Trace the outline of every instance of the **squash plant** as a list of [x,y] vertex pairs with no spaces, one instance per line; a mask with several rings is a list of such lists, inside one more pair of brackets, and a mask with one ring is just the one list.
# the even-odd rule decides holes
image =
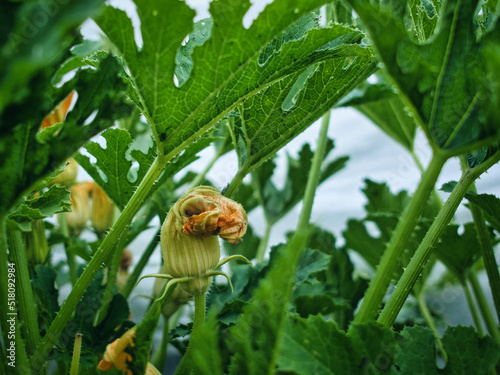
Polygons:
[[[0,373],[40,374],[149,373],[178,366],[165,359],[167,345],[174,345],[183,356],[176,373],[214,374],[311,373],[361,374],[370,373],[495,373],[500,356],[500,277],[494,251],[500,229],[500,198],[476,191],[473,182],[500,160],[499,89],[500,44],[498,23],[498,1],[432,0],[383,1],[375,0],[277,0],[267,5],[248,28],[242,22],[251,5],[248,0],[213,0],[209,7],[210,17],[193,22],[195,11],[180,0],[133,0],[140,26],[134,26],[127,13],[100,0],[84,1],[4,1],[0,14],[0,144],[2,183],[0,190],[0,316]],[[423,173],[414,193],[392,193],[386,184],[366,180],[366,218],[348,220],[341,248],[332,234],[309,223],[317,186],[348,165],[348,156],[326,161],[335,146],[327,136],[332,108],[349,106],[360,111],[409,152]],[[159,241],[160,229],[143,250],[130,275],[124,271],[130,263],[127,247],[157,217],[163,222],[172,206],[184,225],[169,232],[201,236],[218,248],[214,235],[231,240],[223,248],[229,258],[212,262],[206,274],[176,275],[174,281],[159,283],[155,298],[139,323],[130,317],[130,295]],[[442,327],[447,322],[426,304],[426,291],[444,287],[427,276],[437,262],[447,266],[447,280],[458,281],[466,296],[476,327]],[[272,181],[276,153],[323,115],[316,151],[305,144],[297,158],[289,157],[284,187],[280,190]],[[180,198],[189,188],[211,184],[206,174],[216,160],[230,151],[238,157],[238,171],[218,199],[212,188],[198,188],[211,196]],[[303,201],[296,230],[265,257],[272,226]],[[247,211],[262,208],[266,226],[263,238],[257,236],[241,210],[237,229],[220,202],[228,202]],[[435,186],[445,161],[458,158],[463,172],[461,178],[442,187],[450,196],[442,203]],[[432,150],[432,160],[424,167],[413,151],[417,128],[422,129]],[[195,293],[194,323],[175,325],[175,311]],[[214,146],[215,156],[203,173],[186,172],[200,151]],[[93,180],[93,184],[60,183],[77,162]],[[474,220],[460,232],[452,217],[465,198]],[[90,17],[104,34],[100,42],[83,39],[78,29]],[[243,254],[254,264],[230,264],[227,284],[211,279],[227,259],[244,260]],[[359,275],[351,254],[358,253],[375,271],[371,280]],[[165,321],[160,344],[152,344],[161,314]],[[485,268],[490,288],[483,291],[476,274]],[[90,190],[93,203],[92,230],[86,218]],[[72,289],[60,305],[57,294],[64,283]],[[159,276],[172,279],[172,264],[166,264]],[[55,262],[55,252],[64,249],[64,264]],[[162,252],[166,249],[177,241],[162,237]],[[379,237],[367,230],[368,222],[379,228]],[[404,303],[415,299],[419,308],[412,310]],[[495,311],[488,306],[486,293],[492,295]],[[113,220],[109,210],[120,211]],[[90,139],[100,133],[102,142]]]

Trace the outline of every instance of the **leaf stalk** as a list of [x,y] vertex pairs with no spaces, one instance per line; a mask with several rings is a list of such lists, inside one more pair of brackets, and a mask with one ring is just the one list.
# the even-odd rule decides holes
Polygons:
[[464,171],[460,180],[457,184],[439,212],[425,236],[420,244],[402,276],[398,282],[394,291],[379,317],[378,322],[388,327],[392,326],[397,316],[430,256],[433,248],[439,238],[452,218],[468,190],[472,182],[500,159],[500,149],[494,155],[484,162],[476,167]]
[[363,301],[353,322],[359,323],[363,323],[375,318],[380,305],[386,293],[392,278],[392,276],[398,265],[400,257],[413,231],[429,197],[433,189],[437,179],[447,158],[445,155],[438,151],[434,153],[433,157],[427,169],[422,175],[421,180],[408,206],[402,215],[394,231],[378,266],[374,277],[371,281]]

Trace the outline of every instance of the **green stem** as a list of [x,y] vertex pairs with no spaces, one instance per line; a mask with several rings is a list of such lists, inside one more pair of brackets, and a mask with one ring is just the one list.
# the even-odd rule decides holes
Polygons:
[[[25,348],[25,343],[22,338],[20,333],[21,329],[21,325],[19,321],[16,321],[15,345],[15,370],[11,373],[18,374],[29,374],[28,360],[26,355]],[[16,371],[18,369],[21,371]]]
[[169,318],[164,316],[163,322],[164,321],[160,346],[155,353],[152,360],[153,364],[161,371],[164,369],[166,361],[168,345],[169,341],[168,335],[170,331]]
[[[411,155],[413,159],[421,173],[424,173],[425,170],[420,160],[414,151],[410,151]],[[436,188],[435,187],[432,189],[432,193],[434,197],[436,204],[439,209],[441,209],[443,203],[442,202],[441,198],[438,193]]]
[[113,291],[115,287],[116,283],[116,278],[120,267],[121,259],[124,247],[124,243],[127,239],[127,236],[121,236],[120,241],[116,244],[108,270],[106,286],[104,291],[100,309],[99,310],[94,323],[94,327],[98,325],[103,321],[107,314],[109,306],[113,297]]
[[38,315],[36,310],[27,261],[22,239],[21,232],[17,230],[10,230],[8,233],[8,243],[10,251],[10,256],[14,263],[13,268],[15,269],[16,299],[18,303],[19,319],[22,324],[23,336],[26,341],[26,349],[29,354],[33,353],[40,341],[40,336],[38,322]]
[[135,266],[134,270],[127,281],[121,292],[122,295],[127,299],[130,295],[131,292],[135,286],[144,268],[149,260],[157,245],[159,241],[161,229],[158,230],[151,240],[136,266]]
[[222,191],[222,194],[227,197],[230,198],[233,196],[241,183],[244,177],[247,175],[248,171],[247,165],[246,164],[241,167],[236,175],[226,188]]
[[210,170],[218,159],[225,153],[224,151],[226,143],[228,138],[226,136],[226,139],[224,139],[223,143],[219,149],[209,163],[201,173],[199,173],[191,183],[191,187],[193,188],[200,185],[203,181]]
[[447,354],[444,348],[441,339],[435,325],[435,323],[431,313],[425,301],[423,290],[417,294],[417,302],[427,325],[432,331],[437,343],[438,349],[442,356],[446,365],[448,358]]
[[470,271],[468,275],[468,279],[472,287],[472,289],[477,301],[483,318],[486,324],[486,326],[490,334],[500,346],[500,331],[494,318],[485,296],[484,292],[474,271]]
[[272,224],[270,224],[267,220],[266,222],[266,226],[264,234],[259,243],[259,245],[256,256],[256,259],[258,263],[262,263],[264,259],[265,251],[266,251],[269,240],[270,234],[272,228]]
[[499,160],[500,156],[500,150],[497,153],[475,168],[466,170],[439,212],[423,239],[399,281],[398,282],[394,291],[378,319],[380,323],[388,327],[392,326],[397,316],[430,256],[433,248],[439,238],[452,218],[463,198],[467,192],[470,185],[475,179]]
[[75,336],[74,347],[71,365],[69,375],[78,375],[79,364],[80,360],[81,347],[82,343],[82,334],[78,332]]
[[[495,257],[493,248],[487,226],[486,226],[483,212],[478,206],[471,202],[470,203],[470,207],[482,257],[483,259],[491,290],[498,320],[500,321],[500,275]],[[475,186],[471,185],[471,191],[476,192]]]
[[472,315],[473,320],[477,330],[479,336],[482,337],[484,336],[484,332],[480,319],[479,314],[475,305],[474,300],[467,284],[465,280],[462,280],[461,282],[468,305]]
[[323,117],[317,147],[313,157],[305,190],[302,209],[299,218],[297,226],[297,231],[308,227],[317,186],[318,186],[321,172],[321,168],[325,153],[328,139],[327,134],[330,120],[331,110],[329,110]]
[[417,223],[419,217],[423,210],[447,157],[437,151],[434,155],[427,169],[423,174],[420,182],[408,206],[402,215],[393,233],[381,260],[374,277],[371,281],[362,303],[356,316],[353,322],[362,323],[375,318],[380,305],[386,293],[396,268],[400,261],[400,257]]
[[204,324],[205,320],[205,315],[206,305],[205,294],[201,294],[203,295],[194,296],[195,309],[194,314],[193,324],[191,334],[190,343],[175,373],[177,375],[186,375],[190,374],[191,370],[190,362],[191,360],[191,349],[193,340],[196,340],[196,336],[199,329]]
[[148,193],[166,164],[168,159],[159,155],[152,164],[148,171],[112,228],[97,250],[67,298],[48,330],[30,361],[30,365],[34,371],[38,371],[42,367],[54,344],[70,319],[73,312],[98,271],[123,232],[139,209],[144,201]]

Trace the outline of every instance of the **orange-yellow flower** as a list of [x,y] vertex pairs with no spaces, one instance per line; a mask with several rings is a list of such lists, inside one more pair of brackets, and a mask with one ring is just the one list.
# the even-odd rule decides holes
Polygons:
[[114,204],[104,191],[95,181],[92,185],[92,201],[91,222],[93,227],[98,234],[101,234],[109,230],[113,224],[114,218]]
[[217,274],[227,275],[215,270],[229,259],[220,262],[220,246],[217,235],[233,244],[238,243],[246,232],[247,222],[247,216],[242,206],[234,201],[221,195],[215,188],[200,186],[189,191],[175,203],[169,212],[161,228],[161,244],[164,263],[167,274],[176,279],[190,278],[189,280],[181,283],[181,287],[189,294],[198,295],[205,293],[212,281],[213,276]]
[[53,126],[54,125],[63,122],[71,104],[75,93],[71,92],[50,114],[46,116],[42,122],[42,129]]
[[60,185],[69,186],[75,183],[77,175],[78,169],[78,165],[75,159],[71,158],[66,161],[66,165],[64,171],[58,174],[51,182],[51,184],[55,184]]
[[[132,362],[132,356],[125,351],[126,347],[135,347],[134,341],[136,328],[135,326],[123,334],[121,338],[117,339],[112,343],[107,345],[103,358],[98,365],[98,369],[105,371],[115,368],[128,375],[132,375],[132,371],[128,367],[128,363]],[[144,375],[161,375],[161,373],[149,362]]]
[[69,187],[71,194],[71,199],[72,203],[71,207],[72,211],[59,214],[65,216],[68,228],[72,235],[78,236],[83,229],[86,228],[90,214],[89,205],[89,183],[82,183]]

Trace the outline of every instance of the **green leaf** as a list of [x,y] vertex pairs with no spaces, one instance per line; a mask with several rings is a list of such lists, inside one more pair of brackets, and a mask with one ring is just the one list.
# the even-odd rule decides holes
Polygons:
[[[271,180],[271,176],[276,166],[272,159],[263,164],[252,175],[252,185],[263,202],[263,206],[267,220],[272,224],[278,221],[289,212],[302,200],[305,190],[307,179],[297,179],[297,176],[307,176],[311,167],[313,152],[308,144],[305,144],[299,153],[298,158],[294,158],[287,154],[287,159],[288,163],[285,183],[283,189],[278,189]],[[322,171],[319,182],[320,184],[344,167],[349,157],[341,157],[325,164],[326,157],[333,149],[333,141],[328,140],[324,157]]]
[[337,38],[329,44],[338,52],[337,58],[325,61],[303,72],[298,72],[270,86],[256,95],[246,100],[239,108],[241,119],[240,125],[235,132],[235,149],[240,148],[240,162],[244,165],[245,171],[251,171],[317,120],[346,94],[373,72],[375,68],[368,50],[356,44],[361,40],[362,34],[349,28],[338,25],[331,26],[337,33]]
[[[485,216],[492,226],[498,231],[500,231],[500,199],[494,195],[488,194],[477,194],[471,191],[469,191],[465,196],[471,203],[477,205],[483,212]],[[456,181],[451,181],[442,185],[441,190],[446,192],[451,193],[457,183]]]
[[468,223],[464,225],[462,234],[457,234],[460,226],[452,224],[448,225],[440,239],[439,243],[435,246],[434,251],[437,256],[458,279],[464,281],[470,268],[480,256],[480,250],[476,235],[476,232],[473,223]]
[[274,368],[279,338],[280,328],[286,315],[287,304],[290,298],[296,267],[300,258],[301,251],[307,239],[306,232],[297,234],[287,245],[280,248],[279,255],[272,265],[265,278],[261,280],[260,284],[253,294],[251,303],[245,306],[237,324],[229,330],[230,335],[226,339],[227,344],[236,351],[231,360],[230,373],[235,374],[245,373],[250,374],[260,374],[267,373]]
[[[195,12],[182,2],[174,0],[136,0],[144,44],[140,52],[136,46],[132,24],[123,11],[109,7],[95,20],[117,48],[127,65],[132,86],[130,95],[153,128],[165,154],[175,155],[226,115],[232,108],[268,86],[319,61],[340,57],[361,55],[370,61],[368,50],[351,45],[353,41],[344,34],[351,34],[358,42],[362,34],[336,25],[328,28],[313,27],[305,31],[311,23],[297,21],[314,9],[324,4],[324,0],[310,0],[276,1],[268,5],[248,29],[243,28],[242,20],[250,5],[248,1],[225,1],[212,2],[209,9],[212,16],[211,37],[205,41],[208,31],[202,30],[202,39],[194,42],[197,46],[191,51],[192,67],[188,78],[190,62],[184,71],[175,64],[182,41],[194,30],[193,36],[200,32],[199,25],[194,27],[191,21]],[[335,96],[345,91],[354,78],[349,75],[343,84],[339,82],[337,94],[327,95],[333,101]],[[369,64],[359,62],[353,64],[352,70],[366,71]],[[294,24],[294,33],[299,39],[289,38],[282,32]],[[186,45],[179,53],[187,62],[191,46]],[[308,125],[303,123],[294,130],[297,134]],[[174,73],[178,75],[180,88],[174,82]],[[279,143],[284,144],[291,138],[290,134]],[[346,74],[339,62],[338,73]],[[274,149],[281,147],[275,142]],[[347,47],[343,48],[345,38]]]
[[220,351],[219,336],[216,315],[213,311],[209,312],[204,325],[197,331],[195,340],[190,343],[192,359],[194,373],[198,374],[213,375],[220,375],[224,374],[222,367],[222,360]]
[[448,361],[444,369],[437,369],[436,364],[436,353],[435,340],[430,329],[417,326],[412,327],[405,327],[402,332],[402,338],[399,350],[395,352],[395,365],[400,369],[400,373],[431,374],[487,374],[490,368],[495,365],[500,357],[500,351],[497,345],[491,337],[487,336],[479,338],[473,327],[448,327],[442,338],[443,347],[448,356]]
[[[363,191],[368,200],[365,209],[368,212],[364,219],[360,220],[356,219],[350,219],[347,224],[347,228],[343,233],[346,243],[346,247],[357,252],[374,268],[378,265],[379,261],[396,226],[402,213],[410,201],[410,197],[406,191],[402,191],[396,194],[392,193],[386,184],[380,184],[369,180],[365,180],[366,186]],[[415,250],[418,246],[432,222],[438,210],[434,200],[430,199],[427,203],[424,209],[418,225],[406,247]],[[409,260],[405,252],[401,258],[402,266],[406,265]],[[400,275],[402,271],[401,267],[395,276]],[[411,249],[408,253],[412,254]]]
[[391,330],[385,329],[372,323],[367,325],[353,325],[348,335],[338,328],[335,323],[326,321],[320,316],[312,316],[307,319],[287,316],[281,336],[280,348],[277,361],[280,371],[301,374],[309,374],[312,370],[315,374],[344,375],[363,373],[373,373],[387,374],[391,373],[392,354],[390,350],[395,346],[394,334]]
[[71,193],[65,187],[51,186],[49,189],[36,198],[28,199],[21,203],[9,216],[10,219],[15,221],[18,223],[23,223],[46,218],[61,212],[71,212],[71,201],[70,197]]
[[486,194],[477,194],[467,193],[466,198],[473,204],[477,205],[484,213],[488,221],[496,230],[500,232],[500,199],[494,195]]
[[373,323],[362,325],[353,325],[347,334],[339,329],[334,322],[326,321],[320,316],[313,316],[306,319],[288,316],[285,322],[281,337],[280,349],[277,362],[280,371],[301,374],[311,373],[312,368],[315,374],[349,374],[368,373],[391,374],[486,374],[491,366],[494,366],[500,357],[500,349],[490,336],[480,338],[472,327],[449,327],[445,332],[442,339],[443,345],[448,357],[448,363],[443,370],[437,368],[435,339],[431,330],[420,326],[405,327],[400,335]]
[[400,97],[396,94],[392,88],[384,84],[373,84],[363,83],[344,98],[336,107],[352,106],[368,118],[383,131],[408,150],[413,151],[416,129],[416,125],[415,121],[410,115]]
[[[103,189],[121,210],[131,197],[152,163],[156,155],[153,146],[145,153],[134,147],[134,143],[128,131],[121,129],[113,128],[105,131],[102,135],[106,141],[106,147],[101,146],[98,142],[89,142],[84,148],[97,159],[93,165],[88,156],[81,154],[75,156],[76,160]],[[172,160],[165,168],[156,185],[149,192],[150,197],[156,190],[160,186],[176,173],[198,158],[195,155],[210,144],[214,139],[203,137],[186,148],[182,154]],[[133,166],[135,161],[138,167]]]
[[58,291],[55,286],[55,282],[57,275],[53,269],[47,266],[39,265],[35,267],[35,272],[32,278],[32,285],[39,318],[39,325],[41,329],[46,330],[52,322],[59,310],[58,297]]
[[405,21],[411,25],[412,31],[414,31],[416,40],[420,43],[426,42],[434,33],[437,24],[442,3],[441,0],[411,0],[408,2],[409,10],[408,19]]
[[[102,135],[106,141],[106,145],[104,149],[98,142],[90,142],[85,145],[85,149],[96,158],[96,164],[91,164],[89,157],[78,153],[75,158],[77,161],[104,190],[109,197],[122,209],[129,200],[138,185],[147,171],[154,158],[153,148],[150,148],[147,155],[138,150],[130,150],[132,139],[127,131],[120,129],[113,128],[105,131]],[[139,167],[136,171],[136,176],[133,180],[129,177],[132,166],[132,160],[137,160],[139,163]]]
[[438,19],[439,27],[429,40],[422,42],[417,39],[426,39],[434,22],[427,19],[439,8],[438,1],[428,1],[422,2],[424,9],[415,9],[415,1],[410,1],[409,6],[413,17],[418,12],[426,11],[417,19],[405,24],[404,13],[408,2],[394,2],[389,5],[365,0],[348,0],[366,27],[380,58],[405,102],[424,129],[430,141],[438,147],[447,151],[452,155],[469,151],[499,136],[499,128],[496,122],[484,115],[492,104],[498,108],[498,102],[488,93],[495,87],[484,79],[485,75],[493,74],[494,70],[489,69],[487,61],[483,55],[488,38],[494,38],[491,33],[476,39],[475,16],[478,0],[471,1],[455,0],[446,1],[439,11]]
[[367,280],[354,276],[354,268],[345,250],[334,250],[328,258],[324,268],[315,270],[314,277],[307,280],[307,282],[297,285],[294,294],[295,303],[297,312],[303,317],[311,315],[335,313],[333,317],[341,329],[347,329],[348,324],[354,317],[353,313],[357,305],[363,296],[368,284]]
[[[0,213],[7,211],[18,201],[19,197],[42,178],[47,176],[66,160],[92,136],[112,125],[114,120],[128,113],[129,107],[124,104],[123,92],[125,85],[118,76],[122,69],[121,65],[113,58],[109,56],[101,61],[97,69],[79,70],[73,79],[60,88],[54,88],[50,83],[50,76],[41,76],[33,79],[29,87],[30,95],[21,103],[9,106],[1,115],[0,126],[3,132],[0,143],[0,172],[5,179],[0,190]],[[43,143],[36,138],[42,119],[72,91],[77,91],[78,97],[73,108],[68,114],[60,132]]]
[[115,339],[120,337],[131,325],[128,319],[130,312],[128,305],[124,297],[118,294],[114,295],[110,303],[108,313],[103,321],[98,326],[94,326],[95,317],[101,306],[101,302],[105,287],[102,283],[103,279],[103,273],[99,272],[88,288],[83,298],[78,305],[72,319],[65,327],[56,346],[52,355],[53,359],[71,362],[74,337],[77,332],[82,334],[82,352],[80,360],[80,365],[86,367],[96,367],[98,359],[103,353],[107,344],[111,343]]
[[60,58],[61,52],[70,47],[74,40],[77,28],[89,17],[95,14],[97,10],[104,2],[100,0],[92,0],[83,2],[69,1],[55,3],[51,0],[28,1],[15,6],[12,2],[3,2],[1,12],[6,17],[2,21],[2,29],[0,33],[1,46],[0,61],[0,70],[3,74],[0,78],[0,115],[10,103],[21,103],[30,93],[27,88],[31,79]]

